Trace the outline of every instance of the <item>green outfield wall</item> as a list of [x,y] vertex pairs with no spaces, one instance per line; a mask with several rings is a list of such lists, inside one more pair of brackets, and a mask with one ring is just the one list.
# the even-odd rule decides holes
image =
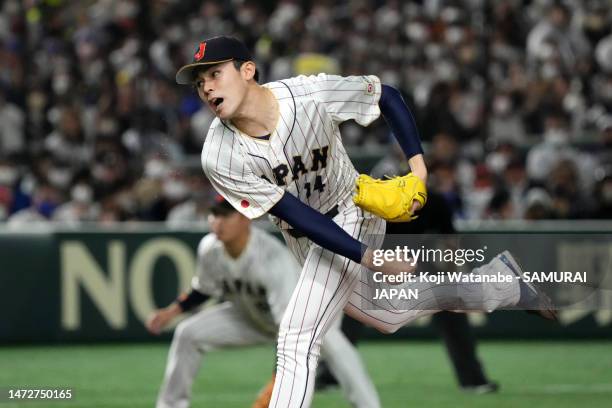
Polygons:
[[[3,312],[0,318],[0,343],[111,341],[141,341],[151,339],[142,324],[152,311],[171,302],[181,290],[188,288],[195,265],[195,250],[200,239],[206,232],[200,230],[172,231],[162,228],[122,228],[118,229],[59,230],[55,229],[33,232],[0,232],[0,257],[2,264],[0,276],[0,296]],[[491,314],[470,314],[470,320],[479,336],[506,338],[514,337],[587,338],[612,337],[612,290],[600,292],[598,301],[601,306],[598,310],[570,310],[562,312],[562,325],[551,324],[520,312],[498,312]],[[435,332],[427,318],[403,329],[391,338],[434,336]]]

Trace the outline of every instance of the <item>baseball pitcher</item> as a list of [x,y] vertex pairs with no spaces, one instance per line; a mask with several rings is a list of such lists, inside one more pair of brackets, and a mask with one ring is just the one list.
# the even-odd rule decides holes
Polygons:
[[[373,267],[373,250],[380,246],[386,225],[385,221],[408,221],[425,204],[427,171],[415,122],[399,91],[382,83],[375,75],[342,77],[331,75],[301,76],[259,85],[256,64],[245,45],[232,37],[221,36],[200,42],[192,63],[181,68],[176,75],[177,83],[194,85],[202,100],[216,115],[205,140],[201,158],[204,171],[213,185],[236,209],[249,218],[256,218],[268,213],[281,230],[288,246],[303,266],[301,275],[281,321],[278,338],[277,373],[270,408],[309,407],[311,402],[321,341],[342,311],[380,331],[391,333],[416,318],[434,313],[439,309],[464,310],[492,310],[503,307],[532,305],[552,317],[548,307],[539,307],[542,297],[530,288],[522,288],[516,279],[513,284],[484,284],[476,289],[469,284],[450,285],[446,287],[423,283],[414,286],[419,292],[419,304],[409,310],[383,309],[369,304],[368,295],[371,291],[363,276],[373,269],[389,274],[414,271],[414,266],[398,261],[385,262],[381,267]],[[358,174],[343,147],[339,124],[351,119],[364,127],[372,123],[382,113],[407,158],[412,174],[385,181]],[[505,255],[484,267],[501,269],[504,274],[515,274],[516,265]]]

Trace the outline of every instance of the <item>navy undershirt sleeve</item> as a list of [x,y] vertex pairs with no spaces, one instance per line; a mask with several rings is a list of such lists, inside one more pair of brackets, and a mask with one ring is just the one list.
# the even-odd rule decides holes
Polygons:
[[390,86],[383,84],[381,94],[379,101],[379,106],[382,114],[393,133],[404,153],[408,159],[418,154],[422,154],[423,151],[416,123],[412,114],[403,99],[400,92],[396,89]]
[[339,226],[329,218],[312,208],[303,203],[290,193],[285,192],[282,198],[270,209],[269,213],[285,221],[295,229],[301,231],[311,240],[322,247],[350,259],[356,263],[360,263],[367,246],[352,237]]
[[184,295],[180,297],[177,301],[183,312],[189,311],[198,306],[209,299],[210,299],[210,296],[193,289],[188,295]]

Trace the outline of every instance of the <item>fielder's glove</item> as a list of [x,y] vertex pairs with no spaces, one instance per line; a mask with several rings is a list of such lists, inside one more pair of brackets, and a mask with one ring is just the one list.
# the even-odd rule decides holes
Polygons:
[[410,172],[408,175],[393,178],[386,180],[375,179],[367,175],[361,174],[356,181],[356,193],[353,197],[354,203],[361,208],[374,214],[390,222],[408,222],[413,220],[418,217],[411,212],[413,200],[417,200],[421,204],[421,208],[425,205],[427,198],[427,193],[426,186],[420,178]]

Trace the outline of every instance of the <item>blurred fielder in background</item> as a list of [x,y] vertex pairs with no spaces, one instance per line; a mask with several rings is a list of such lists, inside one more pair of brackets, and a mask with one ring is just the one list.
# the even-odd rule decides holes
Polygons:
[[[156,311],[147,323],[147,329],[157,335],[177,316],[194,308],[210,298],[222,300],[218,304],[208,307],[183,321],[176,328],[168,358],[166,371],[157,403],[157,408],[181,408],[189,406],[192,385],[197,373],[204,353],[217,348],[243,346],[275,342],[279,324],[297,282],[300,268],[293,256],[279,241],[263,231],[250,226],[250,220],[235,210],[229,203],[219,196],[216,203],[212,206],[210,220],[211,233],[205,236],[198,246],[197,271],[192,283],[192,290],[167,307]],[[340,320],[327,334],[322,346],[322,352],[332,371],[337,377],[348,400],[357,408],[379,408],[380,404],[377,393],[356,350],[339,330]],[[269,401],[270,394],[262,397]]]

